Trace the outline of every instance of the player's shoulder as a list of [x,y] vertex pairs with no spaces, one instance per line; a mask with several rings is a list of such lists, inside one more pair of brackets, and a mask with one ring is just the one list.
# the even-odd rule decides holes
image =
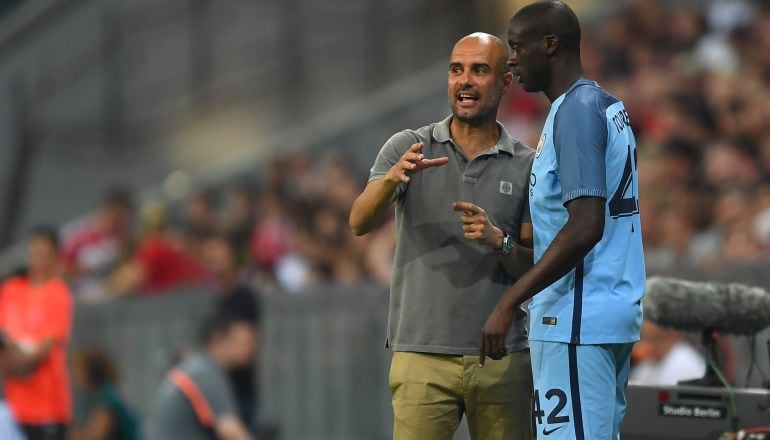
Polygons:
[[564,114],[575,112],[594,111],[604,115],[609,107],[621,101],[619,99],[601,87],[597,82],[589,80],[580,80],[569,89],[565,95],[564,99],[559,108],[559,113]]

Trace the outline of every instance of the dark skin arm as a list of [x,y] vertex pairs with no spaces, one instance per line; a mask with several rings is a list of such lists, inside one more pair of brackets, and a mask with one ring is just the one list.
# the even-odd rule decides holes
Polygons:
[[605,199],[596,197],[582,197],[566,203],[569,219],[544,253],[541,259],[505,293],[489,316],[482,330],[480,353],[480,365],[483,366],[487,355],[497,360],[506,353],[505,340],[512,322],[515,310],[524,302],[571,271],[593,248],[603,235],[606,204]]

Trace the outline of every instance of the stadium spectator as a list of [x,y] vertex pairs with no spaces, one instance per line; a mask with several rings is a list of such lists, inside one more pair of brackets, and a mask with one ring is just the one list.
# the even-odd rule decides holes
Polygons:
[[160,387],[154,412],[152,429],[155,440],[178,439],[193,440],[202,439],[249,440],[251,436],[240,418],[236,400],[227,379],[228,371],[246,366],[253,361],[256,338],[253,323],[237,317],[216,314],[204,322],[201,338],[202,346],[199,352],[188,357],[178,368],[172,369]]
[[91,349],[81,349],[76,352],[73,358],[74,381],[84,393],[86,397],[87,416],[84,424],[71,430],[69,440],[139,440],[139,427],[136,418],[126,405],[116,389],[119,374],[109,357],[103,351]]
[[110,292],[119,294],[133,292],[145,294],[155,294],[168,293],[188,285],[199,285],[205,278],[205,272],[201,262],[196,260],[195,255],[188,251],[184,238],[170,231],[167,224],[166,211],[162,205],[150,203],[143,210],[140,228],[140,237],[132,256],[125,261],[109,276]]
[[220,225],[216,214],[214,193],[209,190],[204,190],[196,193],[189,198],[186,202],[185,209],[186,207],[185,228],[187,233],[194,237],[205,237],[218,230]]
[[128,253],[132,241],[133,199],[129,191],[123,188],[114,188],[107,193],[101,207],[96,214],[65,228],[63,252],[66,271],[68,277],[78,295],[89,298],[101,298],[106,294],[105,281],[108,276]]
[[249,249],[249,241],[255,220],[255,205],[254,194],[251,186],[245,183],[240,183],[231,187],[226,190],[226,211],[222,222],[224,231],[227,235],[233,247],[239,268],[246,265],[250,262]]
[[[216,236],[206,240],[203,249],[204,260],[208,271],[214,277],[216,294],[214,308],[218,314],[237,317],[243,322],[248,322],[253,324],[257,340],[259,336],[259,317],[260,313],[258,300],[256,292],[239,280],[234,250],[229,240],[223,236]],[[228,373],[230,384],[233,389],[239,409],[239,415],[252,433],[256,432],[255,422],[257,409],[257,389],[255,381],[255,373],[254,362],[243,366],[231,369]]]
[[252,260],[257,270],[271,277],[279,263],[286,254],[290,245],[292,230],[288,208],[283,202],[280,194],[274,189],[268,188],[262,194],[257,204],[257,219],[251,234],[249,246]]
[[682,339],[680,333],[676,330],[662,327],[650,321],[645,320],[642,327],[640,341],[633,347],[632,356],[635,363],[629,375],[629,381],[639,384],[654,385],[675,385],[680,381],[699,378],[703,376],[705,369],[705,363],[702,355],[689,344]]
[[63,440],[72,414],[72,405],[66,355],[72,320],[72,298],[68,287],[57,275],[60,268],[59,242],[56,232],[48,228],[41,228],[32,233],[28,246],[28,275],[12,277],[0,286],[0,327],[19,349],[19,356],[9,377],[4,381],[6,397],[13,413],[21,425],[29,440]]

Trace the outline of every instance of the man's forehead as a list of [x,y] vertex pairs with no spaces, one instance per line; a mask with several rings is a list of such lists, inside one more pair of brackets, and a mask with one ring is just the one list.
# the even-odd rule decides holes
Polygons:
[[491,59],[491,51],[487,49],[477,48],[455,48],[452,53],[451,56],[452,59],[477,59],[484,60]]
[[528,26],[527,26],[519,20],[514,19],[509,23],[508,31],[508,35],[509,43],[513,41],[520,42],[526,38],[528,30]]
[[485,44],[481,42],[472,40],[465,40],[457,43],[453,49],[451,56],[452,60],[461,59],[465,60],[472,59],[488,63],[495,58],[496,49],[493,44]]

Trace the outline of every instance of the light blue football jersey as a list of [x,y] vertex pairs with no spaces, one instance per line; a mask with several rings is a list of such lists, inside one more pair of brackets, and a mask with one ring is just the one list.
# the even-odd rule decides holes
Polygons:
[[586,196],[601,197],[606,200],[604,233],[600,241],[572,271],[536,295],[530,305],[530,339],[534,340],[580,344],[628,343],[638,341],[642,318],[641,302],[646,280],[639,213],[636,147],[628,115],[622,102],[605,91],[595,81],[579,80],[552,103],[537,150],[530,179],[530,207],[534,233],[534,260],[538,261],[567,221],[568,213],[564,205],[573,199]]

